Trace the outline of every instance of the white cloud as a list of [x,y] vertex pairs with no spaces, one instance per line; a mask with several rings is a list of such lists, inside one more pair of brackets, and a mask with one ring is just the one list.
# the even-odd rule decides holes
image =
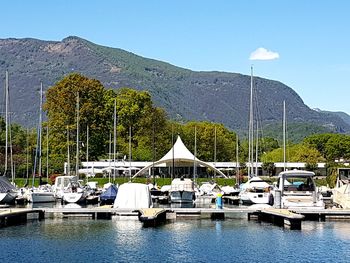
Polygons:
[[266,49],[262,47],[259,48],[252,52],[249,59],[252,60],[272,60],[277,59],[279,58],[279,54],[276,52],[271,51]]

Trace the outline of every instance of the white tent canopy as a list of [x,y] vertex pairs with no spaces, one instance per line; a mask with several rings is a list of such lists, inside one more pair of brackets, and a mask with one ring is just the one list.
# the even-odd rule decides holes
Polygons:
[[[210,168],[214,170],[219,174],[225,177],[226,179],[226,175],[224,174],[219,170],[210,164],[200,160],[193,155],[187,148],[182,141],[180,137],[181,136],[178,136],[176,141],[172,148],[158,161],[154,162],[154,166],[166,163],[172,163],[173,161],[177,163],[188,163],[193,164],[194,162],[205,167]],[[132,178],[134,178],[142,174],[153,166],[153,164],[149,164],[151,165],[146,166],[136,173]]]

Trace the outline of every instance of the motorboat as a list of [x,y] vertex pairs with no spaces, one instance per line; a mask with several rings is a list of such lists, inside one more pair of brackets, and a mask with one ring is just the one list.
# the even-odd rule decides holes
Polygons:
[[215,183],[205,182],[204,183],[203,182],[199,188],[199,191],[200,195],[209,196],[215,196],[219,193],[222,193],[222,188]]
[[46,184],[47,185],[41,185],[37,188],[33,188],[28,190],[26,194],[28,201],[32,203],[42,203],[55,202],[56,199],[55,196],[54,192],[52,190],[50,185]]
[[350,209],[350,169],[339,168],[337,177],[336,184],[333,190],[333,202],[336,206],[341,207],[345,209]]
[[279,208],[291,209],[292,208],[326,208],[321,194],[318,190],[315,183],[314,179],[315,173],[310,171],[298,170],[292,170],[290,171],[284,171],[279,174],[277,183],[276,187],[273,191],[274,207]]
[[238,196],[239,196],[241,203],[245,205],[260,204],[271,204],[271,195],[270,191],[273,187],[268,183],[257,176],[250,178],[246,183],[245,183],[241,185],[241,190]]
[[85,201],[87,196],[87,192],[80,184],[77,176],[58,176],[55,181],[55,183],[53,187],[53,191],[56,197],[62,199],[62,202],[71,203],[80,203]]
[[170,191],[169,189],[170,202],[173,203],[192,203],[195,199],[195,195],[194,184],[192,180],[190,179],[185,178],[181,177],[182,178],[176,178],[172,180]]
[[238,196],[240,192],[241,191],[239,187],[227,186],[222,186],[221,189],[223,192],[224,196]]
[[0,203],[3,204],[10,204],[14,203],[18,193],[16,189],[10,182],[7,177],[3,176],[0,176]]
[[169,191],[171,186],[169,185],[165,185],[160,188],[156,185],[150,184],[148,184],[151,194],[152,200],[153,202],[157,202],[162,204],[166,204],[169,203]]
[[61,199],[63,195],[64,192],[68,191],[68,189],[70,186],[71,182],[78,182],[78,177],[76,176],[58,176],[57,178],[56,176],[55,182],[53,186],[53,191],[55,195],[55,197]]
[[72,181],[69,185],[67,189],[63,192],[62,200],[66,203],[81,203],[85,202],[88,195],[88,193],[85,188],[82,187],[78,181]]

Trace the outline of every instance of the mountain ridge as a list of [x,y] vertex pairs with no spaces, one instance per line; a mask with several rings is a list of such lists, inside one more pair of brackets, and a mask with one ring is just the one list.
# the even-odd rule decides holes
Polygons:
[[[12,119],[20,124],[31,127],[36,125],[39,100],[38,88],[42,80],[46,89],[71,72],[78,72],[91,78],[99,79],[108,88],[117,89],[123,87],[129,87],[150,92],[156,105],[163,107],[171,118],[182,121],[193,120],[217,122],[223,123],[228,127],[242,134],[246,133],[248,122],[250,82],[250,76],[237,73],[230,73],[218,71],[194,71],[175,66],[169,63],[143,57],[125,50],[98,45],[84,39],[74,36],[70,36],[60,41],[49,41],[30,38],[18,39],[12,38],[0,39],[0,72],[4,72],[8,68],[10,76],[10,85],[12,97],[11,103],[13,111]],[[283,99],[287,104],[287,120],[296,123],[310,122],[325,127],[334,132],[350,132],[350,124],[334,114],[318,112],[309,108],[294,90],[278,81],[254,77],[256,95],[255,99],[260,108],[256,114],[264,125],[281,122],[282,117]]]

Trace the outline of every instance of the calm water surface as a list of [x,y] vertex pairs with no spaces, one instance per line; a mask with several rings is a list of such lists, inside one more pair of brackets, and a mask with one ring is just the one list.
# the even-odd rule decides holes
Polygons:
[[117,217],[110,220],[74,219],[47,219],[41,222],[31,221],[28,224],[0,229],[0,236],[1,248],[0,263],[11,262],[350,262],[350,222],[343,221],[327,222],[303,222],[301,231],[293,231],[268,224],[244,219],[227,219],[223,221],[201,220],[179,220],[169,223],[157,228],[143,228],[139,221],[128,217],[123,219]]

